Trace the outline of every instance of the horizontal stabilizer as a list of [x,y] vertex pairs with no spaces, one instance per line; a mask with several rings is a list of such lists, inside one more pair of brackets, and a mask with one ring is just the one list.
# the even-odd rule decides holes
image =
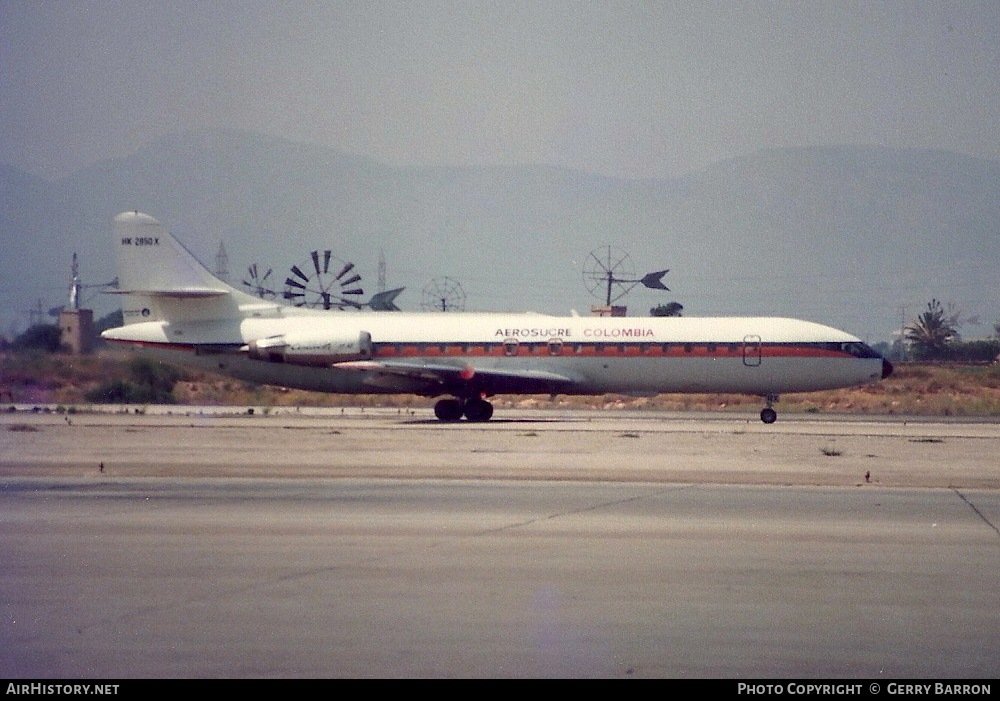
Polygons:
[[105,293],[110,294],[119,295],[136,294],[140,294],[152,297],[189,298],[205,298],[222,296],[227,294],[227,291],[211,288],[187,288],[183,289],[173,289],[155,290],[151,289],[131,290],[110,290]]

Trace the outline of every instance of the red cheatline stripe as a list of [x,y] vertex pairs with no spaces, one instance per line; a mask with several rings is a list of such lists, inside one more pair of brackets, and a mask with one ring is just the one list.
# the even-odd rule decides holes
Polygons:
[[[522,357],[544,357],[548,356],[573,357],[697,357],[741,358],[745,355],[754,357],[758,355],[756,347],[744,349],[741,344],[714,344],[668,344],[664,349],[664,344],[592,343],[579,344],[565,343],[554,351],[546,343],[522,343],[517,346],[516,355]],[[409,343],[395,344],[376,344],[376,356],[383,357],[500,357],[516,353],[508,353],[503,344],[413,344]],[[802,345],[762,345],[759,354],[764,357],[847,358],[853,357],[849,353]]]
[[[410,358],[427,357],[504,357],[511,354],[520,357],[611,357],[729,358],[758,357],[757,347],[744,348],[742,344],[622,343],[565,343],[554,349],[545,343],[519,343],[515,353],[509,353],[502,343],[481,344],[423,343],[376,343],[374,356],[383,358],[400,357]],[[769,344],[760,345],[759,352],[760,357],[807,358],[852,358],[850,353],[802,344]],[[138,341],[111,339],[116,342],[147,348],[187,351],[195,351],[198,344]]]

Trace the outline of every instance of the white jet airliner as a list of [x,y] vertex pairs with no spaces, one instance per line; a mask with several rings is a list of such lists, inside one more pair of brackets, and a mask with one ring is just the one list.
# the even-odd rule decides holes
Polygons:
[[500,394],[598,395],[608,393],[647,396],[663,393],[742,393],[762,396],[766,403],[760,415],[765,424],[776,420],[772,404],[780,394],[855,386],[888,377],[893,366],[856,337],[834,328],[796,319],[757,317],[703,318],[671,317],[560,317],[527,313],[430,313],[329,311],[269,302],[231,287],[211,274],[159,221],[141,212],[118,214],[113,225],[124,326],[103,332],[102,338],[143,349],[164,360],[192,365],[258,383],[346,394],[409,393],[430,397],[442,396],[433,409],[441,421],[489,421],[494,410],[487,398]]

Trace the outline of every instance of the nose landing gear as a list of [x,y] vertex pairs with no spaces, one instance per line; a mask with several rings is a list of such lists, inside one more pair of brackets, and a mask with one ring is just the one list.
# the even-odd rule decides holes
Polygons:
[[768,394],[765,398],[766,404],[760,413],[761,421],[766,424],[771,424],[775,422],[777,418],[777,412],[772,408],[772,404],[779,399],[778,395]]

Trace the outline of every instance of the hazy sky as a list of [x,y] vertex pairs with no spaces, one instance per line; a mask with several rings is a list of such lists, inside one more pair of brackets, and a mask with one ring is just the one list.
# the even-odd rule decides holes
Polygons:
[[881,2],[671,2],[304,1],[82,1],[0,0],[0,161],[52,178],[99,159],[126,154],[164,133],[208,127],[231,127],[326,145],[372,157],[391,165],[543,163],[626,177],[671,176],[773,145],[858,144],[941,148],[987,158],[1000,159],[1000,2],[901,1]]

